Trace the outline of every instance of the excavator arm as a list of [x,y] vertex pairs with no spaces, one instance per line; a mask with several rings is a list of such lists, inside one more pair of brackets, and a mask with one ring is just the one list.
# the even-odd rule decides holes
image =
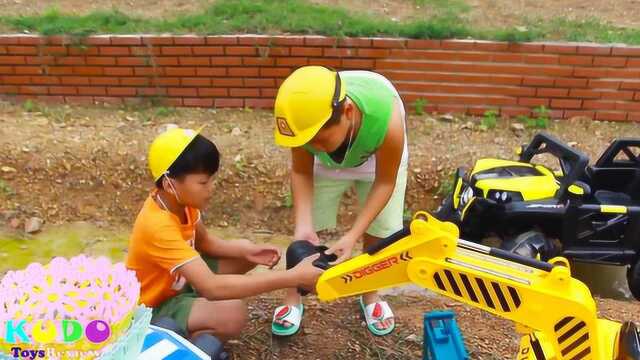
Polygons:
[[481,309],[516,323],[516,330],[523,335],[516,359],[599,360],[637,359],[627,356],[628,350],[620,350],[618,343],[630,342],[629,336],[638,335],[634,327],[624,339],[620,338],[621,323],[597,318],[596,304],[587,286],[571,276],[568,262],[563,258],[556,258],[547,263],[523,257],[498,249],[488,247],[458,239],[459,231],[454,224],[440,221],[425,212],[418,212],[409,227],[375,245],[365,253],[326,270],[315,287],[320,300],[328,301],[381,289],[413,283],[442,295]]

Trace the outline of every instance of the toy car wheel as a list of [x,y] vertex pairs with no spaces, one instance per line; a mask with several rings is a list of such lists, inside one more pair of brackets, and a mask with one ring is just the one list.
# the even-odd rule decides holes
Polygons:
[[211,357],[212,360],[228,360],[229,356],[227,352],[225,352],[223,345],[218,338],[212,335],[208,334],[202,334],[194,338],[191,342],[197,347]]
[[640,300],[640,261],[636,261],[636,263],[629,267],[627,271],[627,277],[629,289],[636,300]]
[[505,250],[515,253],[519,255],[531,258],[540,258],[540,260],[545,261],[555,256],[555,247],[552,241],[546,237],[543,233],[533,230],[531,230],[520,234],[512,239],[503,242],[501,247]]
[[434,217],[442,221],[450,221],[452,218],[455,211],[453,204],[453,199],[451,195],[448,195],[443,201],[439,207],[434,213]]

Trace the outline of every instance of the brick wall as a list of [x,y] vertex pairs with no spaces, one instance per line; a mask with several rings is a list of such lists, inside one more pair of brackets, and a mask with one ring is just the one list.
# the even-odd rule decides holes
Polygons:
[[419,98],[427,99],[427,111],[479,114],[490,108],[496,108],[506,115],[529,114],[534,107],[544,105],[551,109],[554,117],[565,118],[585,116],[601,120],[640,121],[640,47],[634,47],[573,43],[511,43],[461,40],[423,40],[364,38],[339,39],[315,36],[98,36],[76,39],[58,36],[0,35],[0,94],[4,97],[79,104],[105,103],[110,104],[135,103],[151,99],[175,106],[224,107],[272,107],[277,86],[296,67],[311,64],[325,65],[340,69],[367,69],[382,73],[396,85],[408,105]]

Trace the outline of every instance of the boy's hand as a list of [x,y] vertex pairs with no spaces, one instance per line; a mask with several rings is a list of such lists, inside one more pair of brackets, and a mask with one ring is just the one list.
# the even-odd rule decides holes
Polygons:
[[320,245],[320,240],[316,232],[312,229],[296,229],[294,233],[294,240],[306,240],[310,242],[314,245],[316,246]]
[[329,255],[330,254],[334,254],[338,257],[337,260],[331,263],[333,265],[338,264],[351,258],[353,248],[356,242],[357,241],[345,234],[345,236],[341,237],[339,241],[329,248],[325,253]]
[[271,245],[263,244],[251,244],[247,246],[245,255],[245,259],[250,262],[261,265],[267,266],[271,269],[280,262],[281,255],[280,250],[276,247]]
[[294,272],[298,283],[298,287],[306,290],[310,292],[315,293],[315,288],[317,281],[320,275],[325,271],[317,267],[312,264],[321,254],[316,254],[306,258],[303,260],[290,270]]

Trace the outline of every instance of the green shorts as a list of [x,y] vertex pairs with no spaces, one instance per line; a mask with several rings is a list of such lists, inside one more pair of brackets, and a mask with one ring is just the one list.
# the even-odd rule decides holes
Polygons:
[[[180,293],[164,302],[153,309],[152,313],[153,313],[152,321],[160,318],[167,317],[171,318],[176,322],[178,326],[185,334],[189,334],[188,327],[188,320],[193,303],[196,299],[201,297],[197,293],[188,283]],[[217,273],[218,271],[218,263],[217,259],[202,255],[202,258],[211,270],[212,272]]]
[[[315,230],[317,231],[335,228],[340,201],[343,195],[352,185],[354,186],[357,194],[359,205],[362,208],[373,185],[373,181],[328,178],[315,176],[314,181],[314,192],[313,219]],[[392,194],[386,205],[370,225],[366,231],[369,235],[381,238],[387,237],[403,228],[403,220],[405,193],[407,181],[407,166],[401,166],[398,172],[394,189]]]

